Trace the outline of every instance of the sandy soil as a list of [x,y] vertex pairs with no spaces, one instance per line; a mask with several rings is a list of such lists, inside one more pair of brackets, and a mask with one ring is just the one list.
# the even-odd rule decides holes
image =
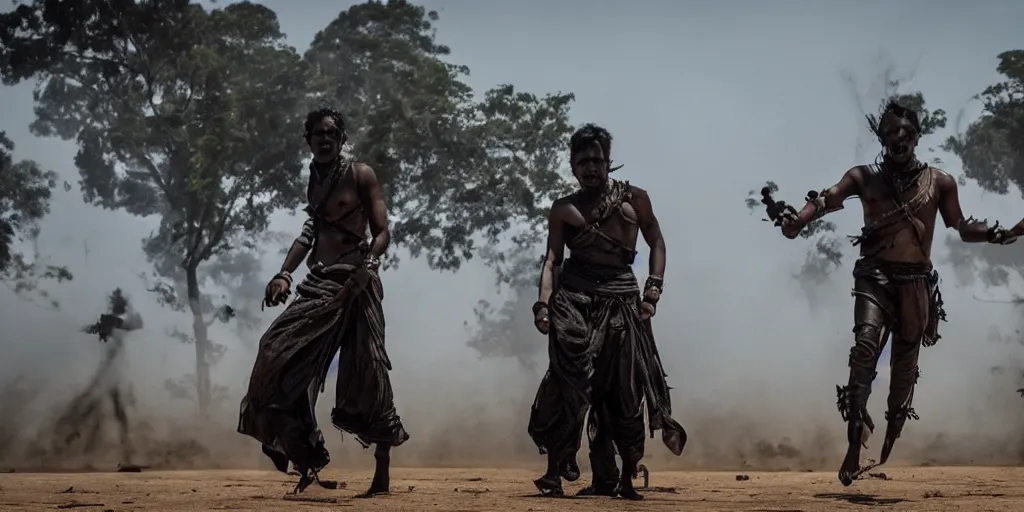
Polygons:
[[[747,473],[749,481],[732,472],[652,472],[644,503],[604,498],[547,499],[534,496],[530,471],[490,469],[394,469],[392,495],[368,499],[355,498],[369,483],[369,471],[327,470],[322,478],[343,482],[336,491],[314,486],[301,495],[309,501],[295,501],[285,496],[296,480],[278,473],[258,471],[170,471],[134,473],[0,473],[0,511],[37,511],[63,509],[87,511],[214,511],[334,510],[342,508],[364,511],[635,511],[824,511],[828,510],[971,511],[1024,510],[1024,468],[960,467],[936,467],[928,468],[886,468],[886,478],[868,478],[844,489],[831,473],[797,472]],[[578,482],[566,488],[571,494],[583,485]]]

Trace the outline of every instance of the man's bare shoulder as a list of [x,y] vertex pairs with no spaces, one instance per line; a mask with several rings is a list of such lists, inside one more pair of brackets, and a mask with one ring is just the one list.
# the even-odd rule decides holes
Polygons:
[[551,209],[552,212],[571,206],[576,195],[575,193],[560,197],[554,201],[553,201]]
[[936,187],[941,197],[949,197],[954,194],[957,194],[957,188],[958,186],[956,178],[944,171],[935,167],[929,167],[929,172],[931,172]]
[[358,188],[364,192],[368,192],[378,187],[379,185],[378,179],[373,168],[368,164],[360,162],[354,162],[352,165],[352,174],[353,180]]
[[932,174],[934,179],[940,186],[949,187],[949,186],[956,187],[957,183],[956,179],[950,174],[946,172],[941,169],[934,167],[930,167],[929,169]]
[[871,164],[859,164],[850,168],[845,174],[860,183],[865,182],[873,173]]
[[577,192],[561,197],[553,201],[549,214],[550,218],[559,218],[564,220],[567,214],[575,208],[575,201],[577,194]]
[[360,178],[365,177],[376,177],[374,169],[369,165],[365,163],[361,162],[354,162],[352,165],[353,172]]
[[629,193],[632,198],[641,200],[650,201],[650,197],[648,192],[646,189],[636,186],[632,184],[629,184]]

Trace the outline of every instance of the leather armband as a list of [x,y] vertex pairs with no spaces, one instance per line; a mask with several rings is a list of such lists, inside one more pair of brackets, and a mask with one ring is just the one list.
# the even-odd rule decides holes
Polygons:
[[643,297],[643,301],[656,306],[663,291],[663,277],[659,276],[653,275],[648,277],[645,283]]
[[293,282],[293,279],[289,271],[281,271],[275,275],[272,281],[276,279],[282,279],[287,281],[290,288]]
[[828,214],[845,209],[842,204],[832,208],[827,208],[827,203],[826,199],[830,195],[827,189],[820,192],[812,190],[808,192],[806,199],[808,203],[813,205],[815,209],[812,220],[816,220],[821,218]]
[[548,308],[547,302],[539,301],[539,300],[532,305],[532,311],[535,317],[541,310]]

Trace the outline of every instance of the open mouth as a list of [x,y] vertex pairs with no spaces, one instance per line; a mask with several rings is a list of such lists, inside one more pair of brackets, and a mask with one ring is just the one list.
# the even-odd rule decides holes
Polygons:
[[328,142],[325,142],[318,145],[318,152],[323,153],[328,153],[332,151],[333,149],[333,144],[332,144]]

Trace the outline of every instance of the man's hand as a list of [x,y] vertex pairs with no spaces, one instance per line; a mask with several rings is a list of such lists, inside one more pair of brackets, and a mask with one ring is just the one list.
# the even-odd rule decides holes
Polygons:
[[802,224],[795,209],[789,207],[781,213],[775,221],[775,225],[781,228],[783,235],[791,239],[796,237],[804,226]]
[[656,307],[653,303],[646,301],[642,301],[640,305],[640,317],[642,321],[648,320],[653,317],[656,313]]
[[290,281],[285,277],[279,275],[275,277],[267,284],[264,301],[264,305],[268,307],[274,307],[284,303],[290,294]]
[[1014,243],[1017,239],[1019,235],[1013,234],[1013,229],[1009,230],[1002,228],[997,221],[994,226],[988,229],[987,240],[990,243],[1000,245],[1008,245]]
[[541,334],[546,335],[549,333],[550,325],[549,313],[547,305],[539,302],[534,305],[533,309],[535,317],[534,322],[536,328]]
[[664,282],[663,277],[659,275],[650,275],[647,279],[644,285],[644,291],[641,303],[639,309],[640,317],[642,321],[650,320],[656,313],[656,307],[662,294]]
[[766,186],[761,191],[761,202],[766,206],[768,218],[776,227],[780,227],[785,237],[792,239],[796,237],[799,233],[803,226],[799,220],[799,215],[796,209],[784,201],[777,201],[772,197],[772,193],[770,188]]

